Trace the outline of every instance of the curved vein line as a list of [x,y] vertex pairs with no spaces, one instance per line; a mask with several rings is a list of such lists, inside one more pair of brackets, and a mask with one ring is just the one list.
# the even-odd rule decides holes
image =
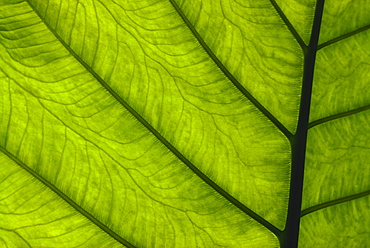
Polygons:
[[[281,232],[280,230],[253,211],[240,202],[219,186],[201,171],[184,156],[139,114],[110,87],[94,70],[75,53],[72,49],[54,30],[43,18],[39,13],[28,0],[27,1],[30,6],[39,17],[44,24],[56,38],[70,53],[108,92],[128,111],[145,127],[166,147],[181,161],[199,177],[206,183],[227,200],[243,212],[264,226],[276,235],[279,236]],[[280,124],[286,131],[291,136],[292,136],[290,132],[281,124]],[[131,243],[129,247],[135,247]]]
[[363,192],[349,196],[326,202],[321,204],[316,205],[305,209],[301,211],[301,217],[302,217],[313,212],[329,207],[334,205],[346,202],[370,195],[370,190],[368,190]]
[[255,98],[251,94],[251,93],[246,90],[239,82],[229,71],[217,57],[203,39],[189,20],[182,11],[174,0],[169,0],[172,5],[176,11],[190,30],[199,43],[206,52],[214,62],[217,66],[224,74],[236,87],[249,101],[251,101],[253,105],[269,119],[289,140],[293,136],[291,132],[278,120]]
[[301,37],[290,22],[276,2],[275,0],[270,0],[271,4],[272,4],[279,15],[280,17],[288,28],[300,46],[303,51],[306,52],[307,48],[307,46]]
[[348,33],[340,36],[336,38],[330,40],[319,45],[317,49],[319,50],[327,46],[340,41],[344,39],[348,38],[352,36],[367,30],[370,29],[370,24],[363,27]]
[[353,115],[360,112],[365,111],[370,109],[370,105],[368,105],[359,108],[344,112],[326,117],[319,119],[310,123],[309,124],[308,128],[313,128],[313,127],[336,119],[348,116]]
[[26,165],[16,157],[5,149],[4,147],[0,146],[0,151],[2,152],[23,169],[44,185],[55,193],[71,206],[78,212],[89,220],[113,238],[122,244],[130,248],[136,248],[132,244],[125,240],[120,236],[104,224],[98,220],[75,202],[51,183],[45,179],[40,175],[32,169]]
[[[28,241],[23,237],[14,229],[9,229],[1,227],[0,226],[0,230],[1,230],[14,233],[17,236],[24,242],[26,243],[29,248],[33,248],[32,247]],[[0,236],[0,240],[4,240],[1,238]]]

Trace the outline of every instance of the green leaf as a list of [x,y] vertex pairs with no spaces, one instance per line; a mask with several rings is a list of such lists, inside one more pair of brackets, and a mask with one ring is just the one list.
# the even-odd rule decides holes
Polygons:
[[370,1],[310,1],[256,0],[252,1],[158,0],[131,1],[127,0],[1,0],[0,8],[0,246],[10,247],[297,247],[365,247],[370,241],[370,229],[367,224],[370,220],[370,170],[368,164],[370,160],[370,92],[368,88],[370,73]]

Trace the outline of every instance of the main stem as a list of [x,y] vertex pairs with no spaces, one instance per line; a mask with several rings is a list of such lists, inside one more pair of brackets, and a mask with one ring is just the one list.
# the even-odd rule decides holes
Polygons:
[[287,219],[287,223],[280,239],[280,244],[282,248],[294,248],[298,246],[298,242],[302,196],[303,187],[304,169],[305,156],[308,126],[313,77],[314,73],[314,68],[321,23],[324,4],[324,0],[318,0],[317,2],[312,30],[310,42],[307,48],[304,52],[304,70],[298,124],[296,134],[291,138],[292,161],[291,181],[289,203]]

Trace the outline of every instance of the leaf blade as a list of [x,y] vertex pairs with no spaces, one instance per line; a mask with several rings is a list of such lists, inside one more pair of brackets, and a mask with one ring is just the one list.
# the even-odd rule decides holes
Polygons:
[[[5,49],[1,59],[7,63],[3,69],[9,82],[14,79],[3,95],[12,95],[12,106],[19,106],[12,109],[10,127],[4,138],[8,137],[6,149],[20,158],[31,167],[67,194],[82,207],[94,215],[99,217],[117,233],[136,245],[149,246],[154,241],[156,236],[169,237],[160,241],[164,245],[178,246],[201,243],[232,244],[242,244],[246,241],[267,246],[277,246],[276,236],[231,206],[224,199],[220,199],[182,164],[157,142],[145,128],[139,126],[136,120],[105,91],[86,68],[80,64],[55,39],[44,44],[42,39],[32,39],[32,29],[28,29],[31,39],[27,40],[28,34],[21,30],[26,43],[42,47],[38,50],[31,50],[35,55],[48,53],[44,60],[28,60],[20,53],[9,54]],[[130,206],[128,202],[115,202],[115,195],[130,195],[127,199],[140,198],[140,209],[152,209],[150,216],[143,211],[136,212],[137,217],[142,223],[149,222],[145,229],[140,231],[135,228],[136,220],[125,216],[133,216],[135,202]],[[173,222],[173,230],[158,230],[157,226],[166,226],[168,219],[156,220],[159,216],[177,219],[181,215],[181,221]],[[151,168],[141,171],[134,161],[138,159]],[[172,236],[177,233],[192,233],[193,240],[185,239],[183,235]],[[128,219],[127,226],[123,229],[119,224],[121,219]],[[61,76],[58,71],[68,64],[65,74]],[[178,191],[178,187],[186,189],[193,188],[195,192]],[[112,183],[103,188],[102,179]],[[126,188],[121,182],[126,180],[131,180]],[[51,43],[55,48],[44,53],[42,49],[51,48]],[[168,178],[167,173],[176,175],[176,182],[173,177]],[[221,220],[218,215],[230,217]],[[28,63],[19,64],[24,58]],[[131,192],[131,187],[137,187],[136,191]],[[246,229],[242,223],[250,223]],[[41,23],[32,28],[39,29]],[[193,206],[194,197],[198,203]],[[151,178],[151,174],[156,175],[156,179]],[[180,201],[175,196],[182,196]],[[125,203],[124,209],[119,205]],[[16,122],[25,124],[19,126]],[[51,33],[43,36],[50,37]],[[114,171],[117,175],[109,174]],[[157,187],[163,189],[158,192]],[[202,206],[213,206],[206,208]]]
[[[93,16],[99,14],[107,27],[99,37],[114,37],[120,40],[116,33],[116,25],[119,29],[118,35],[124,35],[126,52],[122,54],[117,66],[111,64],[115,59],[110,62],[108,66],[103,64],[106,59],[97,56],[92,69],[98,73],[126,101],[171,143],[209,177],[237,199],[269,221],[278,223],[281,230],[284,224],[284,216],[271,213],[271,208],[273,204],[278,212],[276,202],[279,202],[279,209],[286,209],[286,199],[277,196],[287,194],[289,154],[289,145],[286,138],[270,131],[276,128],[265,121],[264,117],[253,110],[254,106],[246,101],[224,77],[220,72],[214,71],[212,61],[205,57],[206,53],[198,49],[193,36],[188,32],[186,38],[178,38],[185,32],[181,26],[181,20],[177,15],[168,17],[167,11],[172,10],[172,6],[166,2],[154,2],[145,8],[145,2],[137,3],[141,6],[137,12],[133,11],[135,6],[130,3],[119,5],[100,2],[91,7]],[[132,60],[133,56],[136,70],[131,79],[122,82],[122,70],[112,72],[116,67],[125,68],[124,59]],[[255,178],[253,169],[250,173],[245,167],[254,164],[267,164],[274,160],[274,166],[265,166],[271,173],[262,178]],[[248,189],[244,187],[249,181],[253,182],[259,190],[275,199],[267,200],[258,193],[248,190],[249,197],[241,193]],[[83,33],[87,30],[99,30],[99,26],[92,21],[87,27],[76,25],[77,29],[69,33]],[[249,132],[255,133],[253,126],[257,124],[249,121],[242,125],[243,120],[251,119],[267,131],[257,131],[261,134],[248,140]],[[81,52],[75,54],[87,60],[92,56],[95,46],[84,48],[85,55]],[[103,40],[101,47],[115,47],[117,43],[114,38],[111,45],[111,40]],[[247,153],[259,154],[259,159],[250,159],[238,155]],[[284,154],[285,157],[278,158],[272,154],[265,154],[262,148],[273,150],[275,154]],[[72,39],[71,48],[78,51],[82,45]],[[49,16],[54,16],[52,9],[59,10],[58,3],[48,9]],[[229,173],[223,173],[224,164],[234,164],[227,169]],[[222,143],[231,146],[232,141],[236,144],[232,150],[226,148]],[[261,143],[258,147],[251,145],[245,147],[246,143],[252,144]],[[152,21],[146,22],[142,20],[144,16]],[[121,14],[122,10],[127,10],[127,16]],[[94,43],[88,40],[88,35],[83,42]],[[142,23],[147,26],[142,27],[136,23]],[[67,29],[75,25],[64,25]],[[185,40],[185,44],[179,43],[179,40]],[[199,76],[192,76],[195,70]],[[157,9],[161,10],[157,19]],[[124,48],[114,48],[114,52]],[[112,73],[107,79],[103,76]],[[204,79],[211,83],[203,84]],[[185,119],[190,115],[191,122]],[[156,92],[162,92],[159,98]],[[39,12],[43,13],[41,5]],[[192,51],[188,56],[186,51]],[[236,127],[239,129],[229,132]],[[80,32],[77,28],[84,28]],[[168,28],[163,30],[163,25]],[[198,137],[201,137],[201,144]],[[163,50],[164,45],[167,50]]]

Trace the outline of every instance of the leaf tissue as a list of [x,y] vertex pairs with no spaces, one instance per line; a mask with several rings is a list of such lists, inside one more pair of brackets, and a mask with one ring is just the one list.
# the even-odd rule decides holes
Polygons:
[[316,0],[83,0],[0,0],[0,247],[289,247],[368,247],[370,243],[370,89],[370,0]]

